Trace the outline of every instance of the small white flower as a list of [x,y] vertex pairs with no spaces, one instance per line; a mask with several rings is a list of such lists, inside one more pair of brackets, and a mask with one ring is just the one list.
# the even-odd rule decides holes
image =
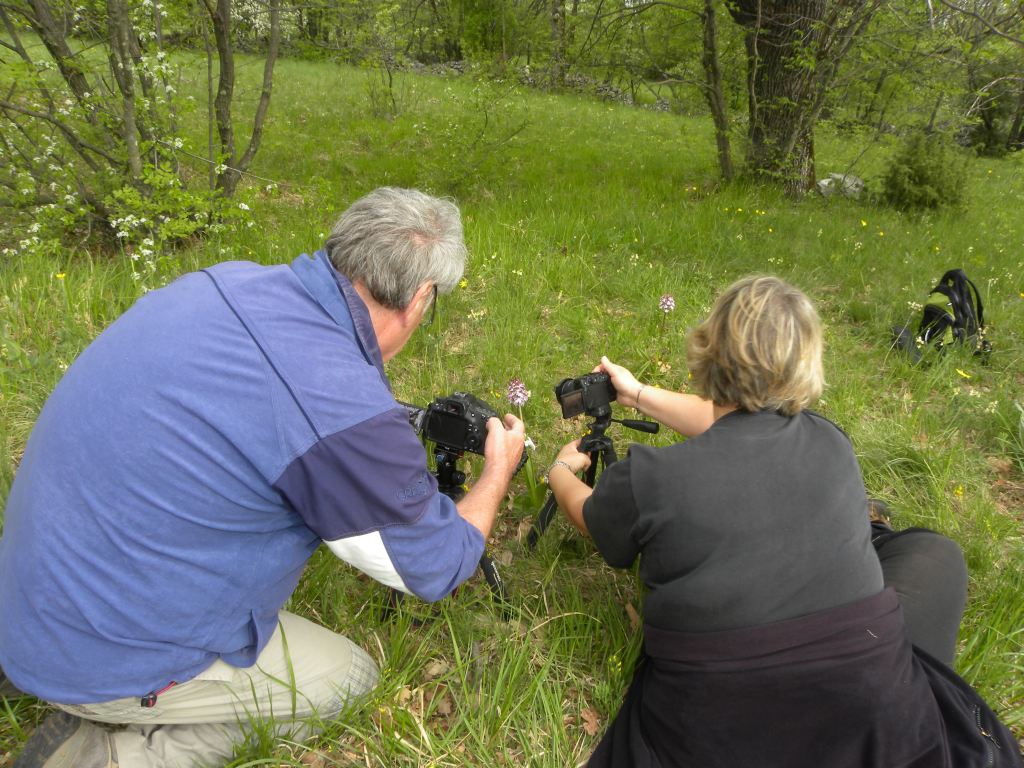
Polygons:
[[249,206],[245,203],[243,202],[238,204],[239,209],[246,211],[250,210]]

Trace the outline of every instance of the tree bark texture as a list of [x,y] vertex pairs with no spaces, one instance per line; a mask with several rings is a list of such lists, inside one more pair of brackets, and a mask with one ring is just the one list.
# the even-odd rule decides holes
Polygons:
[[748,70],[749,129],[748,168],[756,174],[779,180],[790,194],[800,195],[814,184],[813,133],[804,117],[810,107],[811,96],[807,74],[811,52],[818,43],[827,0],[766,0],[759,3],[744,3],[752,6],[745,36]]
[[[66,83],[80,104],[85,105],[91,90],[89,83],[78,60],[68,44],[65,33],[57,23],[46,0],[30,0],[29,5],[30,12],[25,15],[33,29],[40,37],[57,66]],[[85,113],[92,118],[94,112],[88,108]]]
[[121,136],[125,146],[127,159],[133,185],[143,189],[143,166],[139,141],[139,128],[136,118],[136,107],[135,80],[129,42],[130,26],[127,6],[125,0],[107,0],[108,56],[111,71],[121,96],[121,112],[119,116],[121,125]]
[[549,12],[550,16],[550,28],[551,48],[549,72],[551,86],[556,88],[565,85],[566,63],[566,29],[565,6],[564,0],[550,0]]
[[780,183],[791,196],[799,196],[813,187],[815,180],[813,132],[828,90],[834,79],[841,61],[868,24],[880,0],[739,0],[728,7],[735,21],[746,28],[746,36],[749,127],[748,168],[755,175]]
[[232,103],[235,78],[235,71],[231,36],[232,20],[231,0],[216,0],[216,6],[212,5],[209,0],[204,0],[212,22],[218,55],[219,71],[218,86],[214,106],[220,143],[221,162],[229,167],[218,175],[217,187],[229,198],[238,182],[237,174],[231,167],[235,159],[235,147],[232,117]]

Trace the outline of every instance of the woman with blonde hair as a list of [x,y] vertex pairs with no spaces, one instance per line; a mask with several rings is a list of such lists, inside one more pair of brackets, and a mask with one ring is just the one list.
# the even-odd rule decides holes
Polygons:
[[[570,521],[593,541],[610,566],[626,568],[640,557],[639,574],[648,588],[644,609],[644,649],[622,708],[591,758],[589,766],[690,766],[702,768],[947,768],[980,765],[1018,765],[1019,753],[1009,734],[976,694],[950,670],[966,593],[966,567],[955,542],[922,528],[896,534],[882,522],[869,523],[869,505],[857,460],[847,436],[829,420],[809,410],[823,390],[821,321],[807,296],[775,276],[753,276],[734,283],[718,298],[707,320],[690,334],[687,359],[698,396],[643,385],[626,369],[602,358],[600,369],[610,374],[620,404],[633,407],[690,438],[669,447],[632,446],[627,458],[609,466],[592,489],[575,476],[591,463],[575,441],[564,447],[548,473],[551,490]],[[1007,762],[988,762],[993,753]]]

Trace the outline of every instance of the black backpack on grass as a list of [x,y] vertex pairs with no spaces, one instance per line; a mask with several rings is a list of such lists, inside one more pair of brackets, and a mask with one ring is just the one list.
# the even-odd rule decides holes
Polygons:
[[973,342],[979,352],[988,344],[984,339],[984,311],[980,295],[975,285],[966,275],[962,269],[953,269],[946,272],[932,290],[925,305],[917,336],[923,343],[930,343],[940,349],[951,344]]
[[928,300],[924,306],[921,320],[915,336],[909,326],[893,328],[894,345],[908,353],[915,362],[921,359],[921,347],[928,344],[939,350],[956,343],[973,345],[975,354],[986,358],[992,349],[991,344],[985,339],[984,310],[979,291],[962,269],[951,269],[944,273],[929,295]]

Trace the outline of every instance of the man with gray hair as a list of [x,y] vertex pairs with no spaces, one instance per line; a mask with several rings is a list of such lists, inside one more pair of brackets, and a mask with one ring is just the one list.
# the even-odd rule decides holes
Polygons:
[[489,421],[482,475],[457,505],[440,492],[404,409],[393,399],[384,367],[461,277],[466,255],[458,207],[413,190],[381,188],[354,203],[338,220],[323,250],[277,267],[230,261],[185,276],[143,297],[84,351],[51,394],[33,430],[8,499],[0,548],[0,664],[13,686],[55,705],[56,711],[36,729],[14,766],[95,768],[223,764],[246,723],[272,714],[276,726],[303,737],[316,717],[330,718],[377,683],[378,669],[368,654],[341,635],[281,609],[319,544],[385,585],[433,602],[473,574],[524,447],[523,423],[511,415]]

